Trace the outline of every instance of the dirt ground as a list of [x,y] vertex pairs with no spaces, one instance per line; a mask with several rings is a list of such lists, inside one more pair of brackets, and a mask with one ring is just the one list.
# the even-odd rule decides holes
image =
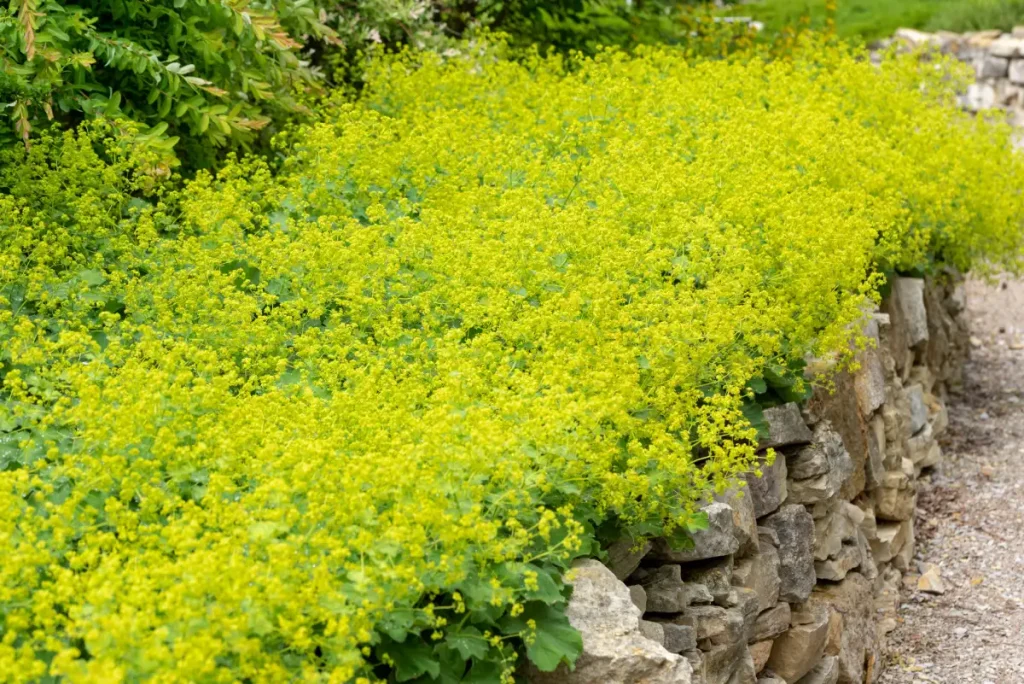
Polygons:
[[962,391],[949,398],[950,428],[943,440],[945,461],[919,488],[917,561],[938,564],[946,591],[941,596],[916,592],[916,577],[906,581],[899,625],[889,638],[886,670],[880,680],[885,684],[1024,684],[1024,281],[998,281],[993,285],[972,281],[968,287],[968,314],[971,327],[971,354]]

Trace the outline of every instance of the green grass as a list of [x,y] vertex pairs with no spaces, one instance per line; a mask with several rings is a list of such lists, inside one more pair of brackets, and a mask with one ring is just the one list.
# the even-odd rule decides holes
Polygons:
[[1007,32],[1016,25],[1024,23],[1024,0],[958,0],[953,2],[945,2],[932,18],[928,27],[933,30],[942,29],[961,31],[988,29],[1001,29]]
[[[898,28],[907,27],[929,30],[965,31],[992,28],[1008,30],[1015,24],[1024,23],[1024,0],[839,0],[836,20],[839,34],[845,38],[868,41],[889,36]],[[765,23],[767,35],[771,35],[785,27],[799,23],[802,17],[809,16],[812,26],[821,28],[826,20],[825,0],[761,0],[748,4],[738,4],[727,12],[732,15],[749,16]]]

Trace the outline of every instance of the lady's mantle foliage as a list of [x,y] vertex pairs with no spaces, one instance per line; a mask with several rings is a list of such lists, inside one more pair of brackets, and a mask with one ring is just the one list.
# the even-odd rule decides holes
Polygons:
[[299,131],[276,178],[262,163],[242,160],[162,197],[135,186],[137,161],[101,131],[44,140],[2,166],[0,218],[0,541],[0,670],[9,681],[353,681],[508,682],[522,652],[544,670],[575,657],[581,644],[563,616],[562,571],[606,533],[671,534],[700,526],[699,502],[751,465],[756,434],[745,417],[769,385],[800,393],[785,374],[805,357],[846,348],[849,329],[889,268],[969,267],[977,259],[1021,267],[1021,162],[1010,154],[1007,132],[937,105],[949,92],[910,61],[874,67],[839,50],[810,44],[788,62],[728,61],[692,64],[673,51],[650,50],[633,59],[614,52],[566,66],[555,59],[516,65],[483,55],[446,61],[429,55],[395,60],[376,74],[363,102],[339,105],[328,122]]

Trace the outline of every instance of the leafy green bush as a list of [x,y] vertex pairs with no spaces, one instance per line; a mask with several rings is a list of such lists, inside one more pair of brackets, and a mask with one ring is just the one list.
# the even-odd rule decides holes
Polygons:
[[8,114],[0,123],[0,144],[7,145],[57,121],[69,126],[90,118],[128,119],[143,128],[137,139],[164,154],[157,170],[165,172],[177,154],[194,166],[209,166],[228,148],[250,148],[285,121],[310,114],[306,106],[325,84],[361,81],[364,56],[404,45],[437,50],[451,49],[457,37],[483,27],[509,32],[516,44],[594,50],[598,44],[623,45],[663,40],[694,42],[691,33],[702,39],[743,37],[743,29],[707,25],[663,0],[632,5],[612,0],[563,0],[554,4],[529,0],[466,2],[462,0],[361,0],[353,4],[325,0],[151,0],[120,0],[81,4],[57,0],[12,0],[8,10],[0,10],[0,98],[9,103]]
[[944,106],[954,83],[909,57],[877,68],[838,47],[810,43],[785,62],[750,57],[693,64],[679,51],[606,52],[570,65],[555,57],[508,63],[482,48],[452,57],[411,53],[376,68],[360,103],[342,103],[282,144],[280,171],[246,158],[163,195],[113,130],[46,136],[30,150],[8,151],[0,184],[0,550],[0,669],[11,681],[327,681],[508,682],[524,656],[544,670],[575,658],[581,643],[564,618],[564,569],[615,535],[683,534],[701,525],[700,505],[753,463],[758,393],[801,394],[797,372],[805,355],[840,351],[887,269],[969,267],[978,260],[1021,269],[1022,161],[1011,153],[1008,132]]
[[333,34],[321,21],[312,2],[228,0],[120,0],[81,4],[55,0],[12,0],[9,9],[0,14],[0,96],[14,104],[9,109],[10,126],[0,140],[15,133],[26,141],[31,131],[54,119],[69,123],[98,116],[129,119],[148,127],[153,146],[169,152],[179,137],[187,137],[197,149],[250,143],[261,128],[302,111],[295,92],[311,86],[317,78],[300,53],[299,35],[329,38]]

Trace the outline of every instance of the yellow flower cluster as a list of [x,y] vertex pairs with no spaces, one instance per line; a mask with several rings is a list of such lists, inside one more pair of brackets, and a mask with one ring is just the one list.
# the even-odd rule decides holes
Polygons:
[[835,46],[807,44],[788,61],[742,58],[695,64],[667,48],[570,62],[538,58],[516,64],[483,52],[453,59],[411,54],[382,65],[360,102],[331,104],[323,123],[292,132],[279,169],[243,159],[154,204],[132,198],[131,163],[70,135],[36,160],[45,196],[11,193],[0,199],[0,374],[0,681],[33,683],[51,675],[75,682],[330,682],[413,681],[509,681],[518,650],[542,664],[559,642],[548,609],[565,601],[560,574],[578,554],[594,554],[601,524],[649,535],[693,528],[701,501],[751,466],[757,435],[744,416],[754,380],[805,357],[846,348],[850,329],[890,269],[968,268],[980,257],[1009,268],[1021,267],[1024,164],[1009,152],[1008,132],[942,106],[951,85],[907,60],[877,68]]

